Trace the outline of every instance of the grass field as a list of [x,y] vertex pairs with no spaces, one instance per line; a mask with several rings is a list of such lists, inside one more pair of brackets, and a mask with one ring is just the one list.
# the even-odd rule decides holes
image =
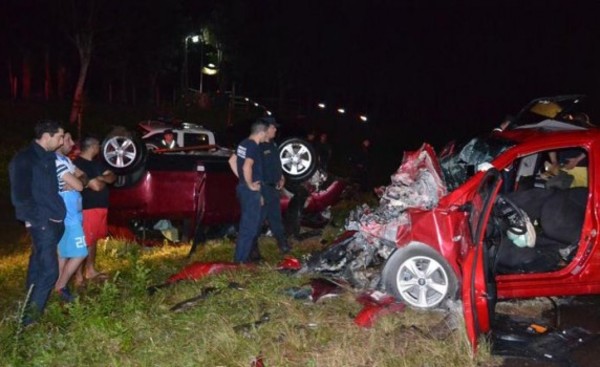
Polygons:
[[[351,291],[316,303],[305,300],[296,300],[285,292],[287,288],[305,285],[308,279],[279,273],[274,268],[279,259],[272,238],[261,238],[261,247],[267,261],[254,269],[231,272],[209,277],[196,282],[181,282],[150,295],[146,291],[147,286],[161,282],[191,261],[229,261],[232,257],[234,244],[226,239],[210,242],[189,259],[185,259],[189,246],[144,248],[136,244],[110,239],[99,247],[99,267],[111,275],[105,283],[90,283],[78,290],[78,301],[64,306],[53,296],[40,323],[22,331],[16,322],[25,296],[24,285],[29,240],[20,227],[6,226],[2,231],[0,250],[0,283],[2,289],[0,331],[0,366],[250,366],[255,358],[261,355],[265,366],[489,366],[498,364],[483,347],[474,359],[461,327],[444,339],[433,338],[428,333],[444,318],[440,312],[419,312],[412,310],[382,317],[372,329],[360,329],[352,321],[361,308]],[[168,310],[176,303],[196,295],[209,286],[219,289],[193,308],[177,313]],[[294,255],[300,257],[321,247],[319,238],[295,244]],[[246,325],[263,318],[267,313],[269,321],[257,326]],[[241,285],[241,290],[227,287],[231,281]]]
[[[191,261],[231,261],[234,243],[225,239],[208,243],[190,259],[185,258],[190,246],[149,248],[112,238],[99,247],[98,267],[110,275],[105,283],[90,283],[75,292],[80,296],[74,304],[62,305],[55,296],[51,297],[46,312],[38,324],[25,330],[19,327],[18,318],[26,296],[24,288],[30,241],[22,227],[15,224],[6,194],[8,190],[7,163],[16,150],[29,142],[33,121],[41,116],[58,114],[44,106],[2,106],[1,114],[9,128],[0,156],[0,253],[0,366],[251,366],[253,360],[261,355],[265,366],[351,367],[356,366],[491,366],[500,363],[483,348],[472,358],[462,327],[445,338],[431,337],[445,315],[435,312],[418,312],[411,310],[383,317],[370,329],[361,329],[354,324],[353,317],[362,309],[350,289],[340,296],[316,303],[294,299],[285,290],[307,284],[309,278],[281,274],[274,269],[279,259],[273,239],[261,238],[262,251],[267,261],[254,269],[216,275],[194,282],[182,282],[151,295],[145,289],[150,285],[160,283]],[[198,294],[208,286],[219,289],[188,311],[176,313],[169,310],[175,304]],[[322,247],[319,238],[295,244],[293,254],[299,258]],[[98,118],[96,129],[100,133],[111,123],[123,122],[121,118]],[[245,326],[263,318],[266,313],[270,320],[256,327]],[[331,240],[339,229],[328,228],[323,239]],[[241,290],[228,288],[231,281],[240,284]]]

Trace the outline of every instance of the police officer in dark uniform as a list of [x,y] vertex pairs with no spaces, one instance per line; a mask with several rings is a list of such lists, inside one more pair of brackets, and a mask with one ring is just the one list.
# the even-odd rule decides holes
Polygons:
[[261,193],[261,187],[264,179],[263,174],[262,152],[258,145],[266,140],[267,123],[260,119],[252,124],[250,136],[239,144],[234,155],[233,154],[229,160],[230,167],[239,178],[239,183],[236,188],[237,195],[241,208],[241,216],[239,226],[239,230],[234,258],[234,262],[243,263],[248,262],[255,238],[258,235],[261,223],[261,208],[263,199]]
[[285,233],[282,221],[280,202],[280,190],[284,187],[285,180],[282,172],[280,159],[277,145],[274,140],[279,125],[274,118],[262,118],[268,123],[267,136],[267,140],[259,145],[263,154],[263,167],[264,183],[261,187],[261,192],[264,199],[264,203],[261,214],[261,225],[267,220],[274,237],[277,241],[278,246],[281,254],[287,254],[290,250]]

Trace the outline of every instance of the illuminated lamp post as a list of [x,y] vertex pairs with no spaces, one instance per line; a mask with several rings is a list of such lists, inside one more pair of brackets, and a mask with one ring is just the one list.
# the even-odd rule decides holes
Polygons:
[[186,91],[187,91],[189,82],[188,79],[188,45],[190,40],[194,43],[198,43],[200,40],[200,36],[196,35],[189,35],[185,37],[184,42],[184,59],[182,83],[182,88]]
[[199,92],[203,94],[203,76],[206,75],[212,76],[217,74],[218,73],[218,69],[216,67],[213,63],[208,63],[205,67],[203,64],[203,57],[201,57],[201,68],[200,79]]

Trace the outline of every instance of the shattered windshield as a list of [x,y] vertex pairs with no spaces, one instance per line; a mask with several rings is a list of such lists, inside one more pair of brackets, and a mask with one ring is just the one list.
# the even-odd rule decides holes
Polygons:
[[483,163],[491,163],[496,157],[509,148],[516,144],[511,141],[492,136],[485,137],[477,137],[469,141],[462,149],[458,149],[451,153],[440,158],[440,163],[448,191],[452,191],[465,182],[479,170],[477,168]]

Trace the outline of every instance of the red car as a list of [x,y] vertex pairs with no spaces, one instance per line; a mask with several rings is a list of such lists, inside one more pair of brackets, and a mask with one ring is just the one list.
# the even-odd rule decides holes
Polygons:
[[[512,125],[471,141],[460,150],[448,149],[438,158],[427,144],[419,151],[406,154],[400,168],[392,177],[392,184],[382,190],[379,208],[359,208],[349,218],[348,232],[328,251],[309,261],[308,269],[344,277],[359,286],[378,286],[415,308],[434,308],[448,299],[462,298],[468,336],[475,347],[478,336],[490,331],[496,300],[501,299],[595,294],[600,293],[599,207],[600,203],[600,161],[600,130],[574,112],[582,96],[563,96],[536,100],[520,113]],[[562,166],[562,173],[551,175],[552,163]]]

